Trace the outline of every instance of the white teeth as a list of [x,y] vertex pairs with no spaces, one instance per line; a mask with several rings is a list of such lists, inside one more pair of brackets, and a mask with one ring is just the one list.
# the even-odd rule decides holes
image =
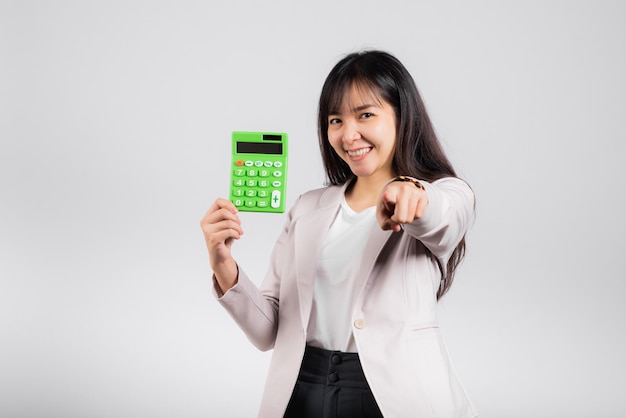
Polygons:
[[348,155],[351,157],[358,157],[363,155],[367,153],[372,149],[370,148],[364,148],[354,151],[347,151]]

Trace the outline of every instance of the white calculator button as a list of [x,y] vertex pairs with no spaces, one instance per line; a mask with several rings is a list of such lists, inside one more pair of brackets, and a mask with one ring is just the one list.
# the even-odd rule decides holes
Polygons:
[[272,193],[271,200],[271,207],[274,208],[279,208],[281,203],[281,195],[280,191],[276,190],[275,189]]
[[273,162],[271,161],[265,161],[264,164],[265,167],[271,167],[273,166]]
[[275,161],[277,162],[274,162],[274,167],[279,168],[283,166],[282,162],[278,161]]
[[244,165],[250,167],[254,165],[254,162],[250,160],[246,160],[244,164],[246,164]]
[[273,172],[273,176],[276,177],[281,177],[282,175],[282,171],[278,170],[276,170]]
[[260,167],[263,166],[263,161],[255,161],[254,163],[256,167]]
[[281,187],[282,183],[279,181],[273,181],[272,184],[272,186],[278,188],[276,187]]

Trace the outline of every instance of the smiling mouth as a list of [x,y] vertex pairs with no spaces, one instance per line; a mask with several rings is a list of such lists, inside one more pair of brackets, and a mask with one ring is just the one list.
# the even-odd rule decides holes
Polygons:
[[346,151],[349,156],[353,158],[361,157],[362,156],[370,152],[372,148],[364,148],[360,149],[352,151]]

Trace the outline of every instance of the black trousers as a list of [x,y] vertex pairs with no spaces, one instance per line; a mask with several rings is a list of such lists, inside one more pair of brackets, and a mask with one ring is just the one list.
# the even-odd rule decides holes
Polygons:
[[359,358],[357,353],[347,353],[339,351],[331,351],[307,345],[298,378],[284,417],[289,418],[381,418],[382,415],[374,398],[364,375]]

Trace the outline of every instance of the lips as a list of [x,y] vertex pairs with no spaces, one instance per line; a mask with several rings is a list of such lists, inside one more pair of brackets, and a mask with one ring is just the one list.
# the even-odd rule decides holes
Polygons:
[[362,156],[370,152],[372,148],[370,147],[366,147],[368,148],[363,148],[355,150],[348,150],[346,151],[348,155],[352,158],[357,158]]

